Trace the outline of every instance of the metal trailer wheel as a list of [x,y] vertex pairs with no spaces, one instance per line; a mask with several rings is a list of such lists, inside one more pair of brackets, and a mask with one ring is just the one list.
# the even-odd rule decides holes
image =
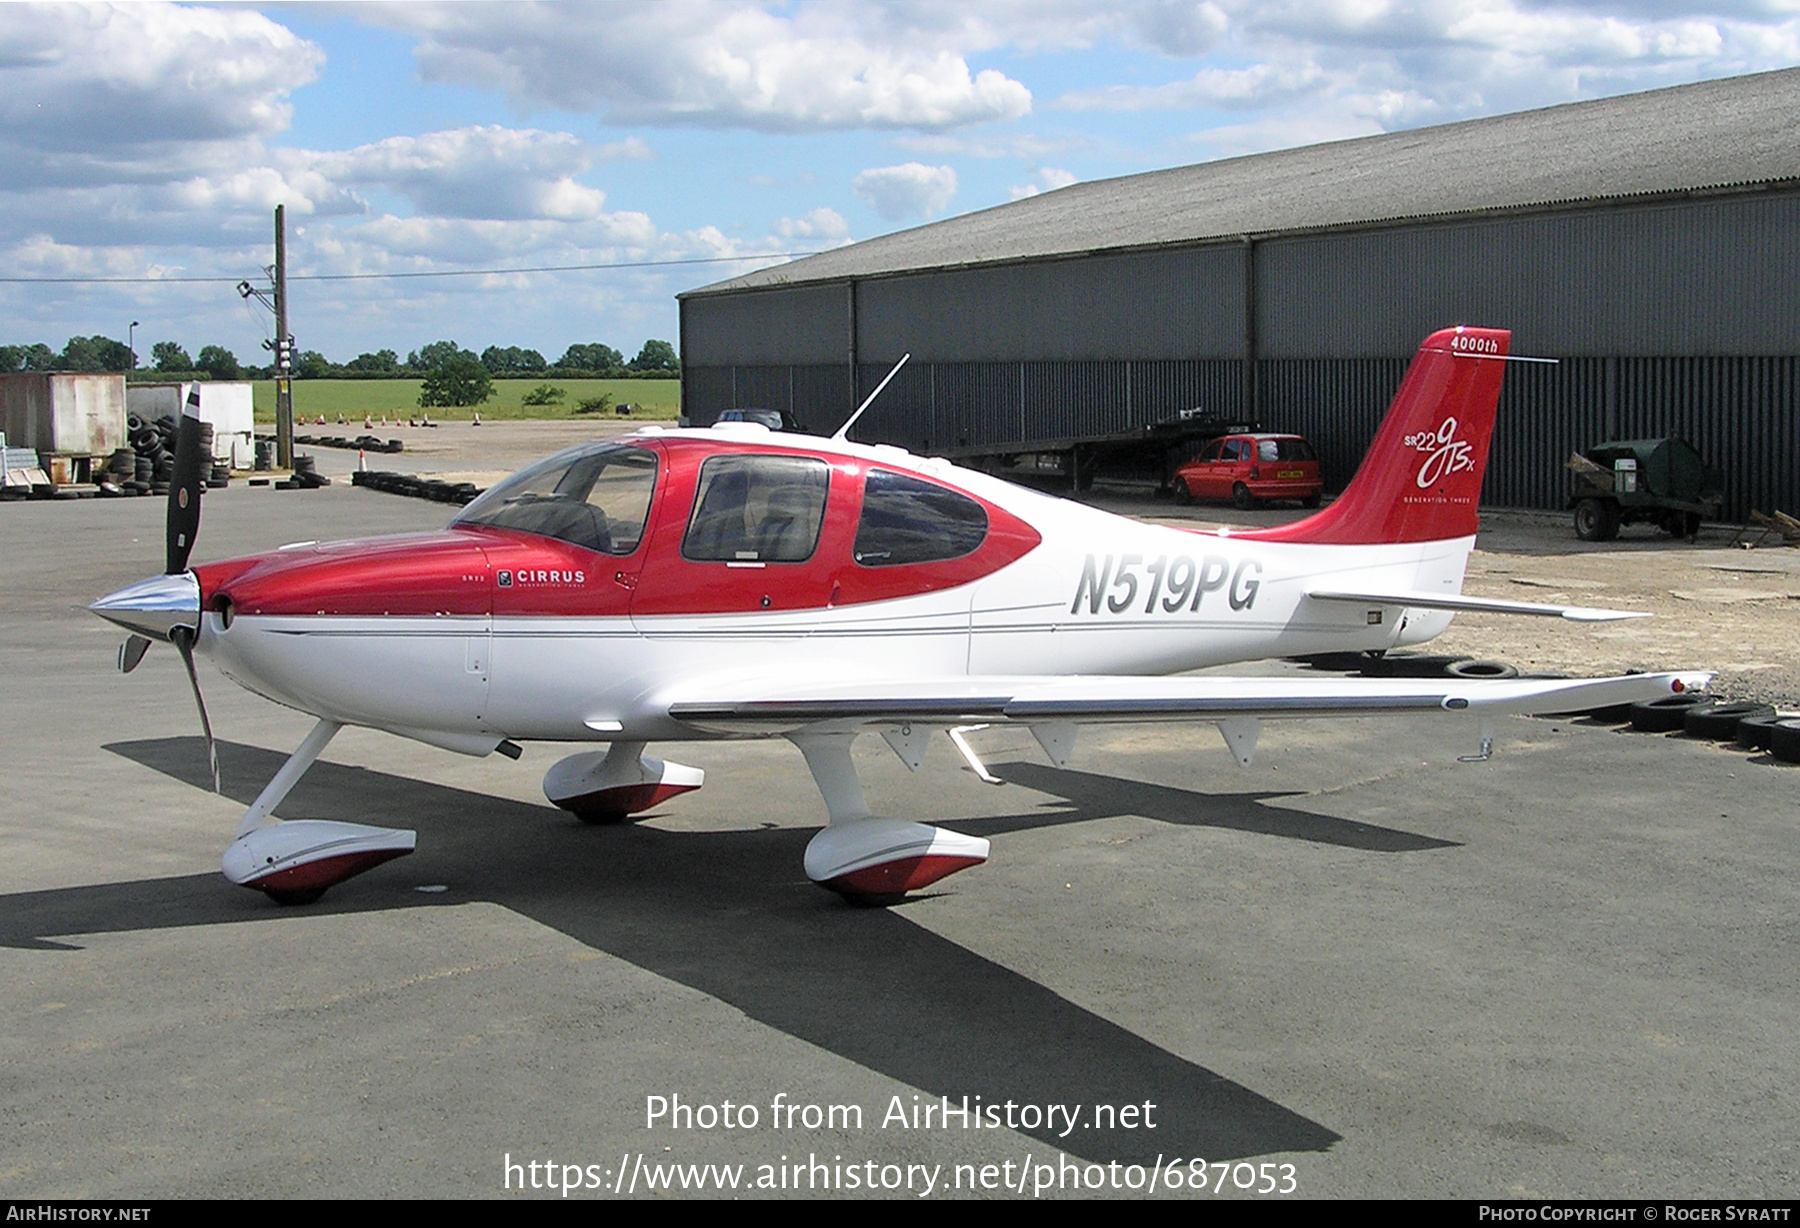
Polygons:
[[1579,501],[1574,510],[1574,524],[1576,535],[1580,540],[1595,542],[1612,540],[1616,538],[1619,526],[1618,511],[1610,501],[1596,498],[1589,498]]

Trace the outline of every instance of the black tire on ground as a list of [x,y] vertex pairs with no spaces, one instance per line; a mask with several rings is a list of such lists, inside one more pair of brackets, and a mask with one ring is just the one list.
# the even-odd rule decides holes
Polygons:
[[1800,763],[1800,719],[1781,719],[1771,727],[1771,739],[1769,748],[1776,758],[1792,763]]
[[1672,732],[1684,729],[1687,714],[1697,708],[1711,706],[1717,701],[1701,692],[1682,692],[1653,700],[1634,703],[1631,708],[1631,724],[1634,730],[1646,732]]
[[1469,659],[1460,656],[1421,654],[1389,654],[1381,657],[1369,659],[1362,668],[1363,676],[1386,678],[1426,678],[1447,676],[1448,666]]
[[1185,506],[1192,504],[1193,496],[1184,478],[1178,476],[1172,480],[1171,486],[1175,497],[1178,504]]
[[1578,502],[1574,510],[1574,526],[1577,537],[1584,541],[1607,541],[1616,538],[1619,525],[1619,519],[1616,507],[1611,501],[1589,497]]
[[1618,704],[1586,711],[1585,715],[1590,719],[1600,723],[1613,724],[1624,724],[1630,722],[1633,704]]
[[1363,670],[1374,659],[1364,652],[1348,652],[1341,651],[1311,654],[1295,659],[1303,661],[1311,668],[1317,670],[1350,672]]
[[1256,506],[1256,500],[1245,484],[1240,482],[1234,485],[1232,495],[1234,505],[1241,510],[1250,510]]
[[1684,731],[1688,736],[1726,742],[1735,738],[1739,724],[1748,716],[1773,716],[1776,712],[1772,705],[1743,701],[1738,702],[1716,703],[1709,707],[1690,709],[1684,719]]
[[1769,750],[1773,735],[1773,727],[1785,718],[1776,715],[1747,717],[1739,721],[1735,733],[1735,742],[1738,748],[1745,750]]
[[1310,509],[1317,509],[1321,503],[1321,495],[1315,494],[1301,498],[1301,504],[1303,508]]
[[1509,679],[1519,677],[1519,670],[1514,666],[1498,661],[1470,659],[1455,661],[1444,667],[1443,673],[1451,676],[1470,679]]

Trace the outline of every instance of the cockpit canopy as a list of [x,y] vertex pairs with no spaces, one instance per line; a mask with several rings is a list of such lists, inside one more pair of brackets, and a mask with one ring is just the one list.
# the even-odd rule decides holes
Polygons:
[[564,450],[504,480],[470,504],[451,523],[510,529],[559,539],[599,553],[622,557],[636,551],[643,537],[658,469],[658,455],[647,449],[623,443],[591,443]]

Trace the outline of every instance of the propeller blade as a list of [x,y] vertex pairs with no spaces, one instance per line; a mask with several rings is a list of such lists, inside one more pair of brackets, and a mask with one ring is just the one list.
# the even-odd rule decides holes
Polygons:
[[119,648],[118,667],[122,673],[130,673],[136,668],[143,658],[152,641],[145,637],[133,633]]
[[170,483],[166,526],[167,548],[166,574],[180,574],[186,570],[199,524],[201,495],[205,488],[206,467],[210,460],[210,427],[199,420],[199,395],[197,386],[191,390],[178,424],[174,463]]
[[191,683],[206,740],[215,794],[221,792],[216,744],[197,677],[193,653],[193,645],[196,633],[190,628],[178,627],[171,630],[171,640],[179,652]]

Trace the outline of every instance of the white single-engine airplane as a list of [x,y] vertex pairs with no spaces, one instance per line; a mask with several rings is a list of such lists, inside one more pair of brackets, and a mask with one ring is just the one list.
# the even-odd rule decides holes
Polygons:
[[182,422],[170,502],[168,572],[103,598],[91,609],[132,632],[119,657],[128,671],[154,638],[174,643],[193,678],[196,651],[250,691],[317,717],[317,725],[249,809],[222,862],[227,878],[288,903],[315,900],[328,886],[414,848],[415,833],[324,820],[275,821],[271,813],[344,724],[374,727],[469,755],[519,754],[519,740],[608,744],[561,759],[543,781],[548,799],[589,822],[617,821],[703,784],[701,770],[644,756],[647,742],[782,735],[801,749],[830,814],[803,857],[808,877],[855,900],[887,901],[987,859],[989,841],[869,811],[850,753],[858,734],[876,731],[915,770],[932,731],[945,730],[977,774],[989,778],[959,731],[970,724],[1026,725],[1056,765],[1065,766],[1083,723],[1209,720],[1247,766],[1265,719],[1462,711],[1477,716],[1483,757],[1498,714],[1585,710],[1704,686],[1711,675],[1663,673],[1584,681],[1165,676],[1226,663],[1340,650],[1387,650],[1432,639],[1459,609],[1609,620],[1626,612],[1461,597],[1510,333],[1459,326],[1424,341],[1353,482],[1321,513],[1275,529],[1206,533],[1135,522],[890,447],[795,436],[737,423],[706,430],[657,429],[573,447],[517,473],[470,504],[441,532],[317,544],[187,568],[199,514],[200,428],[192,404]]

